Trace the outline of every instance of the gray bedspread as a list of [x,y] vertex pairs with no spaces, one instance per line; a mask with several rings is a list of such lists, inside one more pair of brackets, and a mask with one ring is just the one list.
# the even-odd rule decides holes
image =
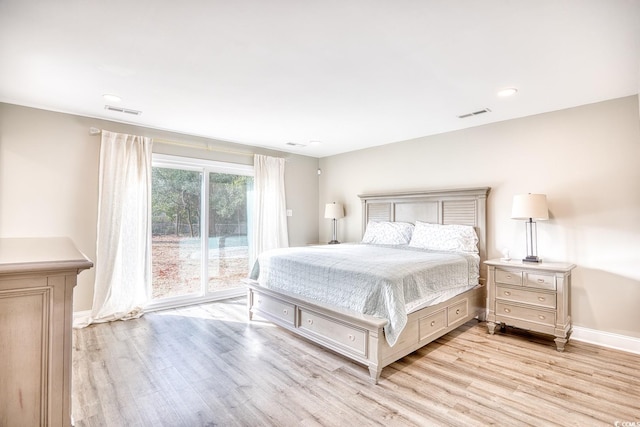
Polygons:
[[395,247],[360,244],[331,245],[278,249],[266,252],[260,255],[249,278],[259,281],[259,285],[275,290],[281,290],[313,300],[389,320],[384,330],[388,345],[393,346],[407,322],[408,307],[415,307],[426,301],[433,300],[443,293],[449,293],[457,288],[462,292],[478,284],[479,276],[479,255],[471,253],[436,252],[406,247]]

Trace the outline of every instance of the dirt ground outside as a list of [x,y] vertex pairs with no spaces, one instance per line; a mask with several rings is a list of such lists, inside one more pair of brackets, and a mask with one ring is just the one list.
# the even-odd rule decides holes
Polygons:
[[[201,267],[201,242],[200,238],[169,236],[152,236],[152,298],[157,299],[199,293],[200,289]],[[209,272],[208,288],[209,292],[234,288],[243,286],[241,280],[248,276],[248,246],[229,246],[225,247],[223,239],[213,239],[213,248],[210,243],[209,256]]]

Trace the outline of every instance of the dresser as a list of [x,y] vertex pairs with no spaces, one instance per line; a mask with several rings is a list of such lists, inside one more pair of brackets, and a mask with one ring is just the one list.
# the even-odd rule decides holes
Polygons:
[[484,262],[488,267],[488,305],[487,324],[489,333],[494,334],[497,325],[503,327],[507,325],[555,336],[557,351],[563,351],[571,332],[571,306],[570,302],[571,284],[571,273],[576,265],[568,263],[526,263],[519,260],[490,260]]
[[11,239],[0,239],[0,426],[18,427],[23,426],[71,426],[70,402],[71,398],[72,305],[73,291],[77,281],[77,274],[94,265],[75,246],[69,238],[39,238]]

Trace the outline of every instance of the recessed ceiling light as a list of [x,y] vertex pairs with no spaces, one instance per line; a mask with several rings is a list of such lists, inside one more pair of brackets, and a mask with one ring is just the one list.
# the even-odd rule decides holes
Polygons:
[[512,88],[505,88],[499,91],[498,91],[497,95],[500,97],[508,97],[513,95],[517,93],[519,89],[515,88],[511,87]]
[[121,102],[121,98],[119,96],[111,94],[104,94],[103,96],[104,100],[110,103],[117,103]]

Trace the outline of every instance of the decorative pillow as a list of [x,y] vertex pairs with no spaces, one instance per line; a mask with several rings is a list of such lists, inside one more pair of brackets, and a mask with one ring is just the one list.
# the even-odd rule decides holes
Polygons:
[[411,238],[414,227],[412,223],[379,221],[369,221],[361,243],[395,245],[404,245],[408,244]]
[[434,224],[417,221],[415,227],[409,246],[427,249],[445,251],[468,252],[478,253],[478,238],[473,227],[464,225],[446,225]]

